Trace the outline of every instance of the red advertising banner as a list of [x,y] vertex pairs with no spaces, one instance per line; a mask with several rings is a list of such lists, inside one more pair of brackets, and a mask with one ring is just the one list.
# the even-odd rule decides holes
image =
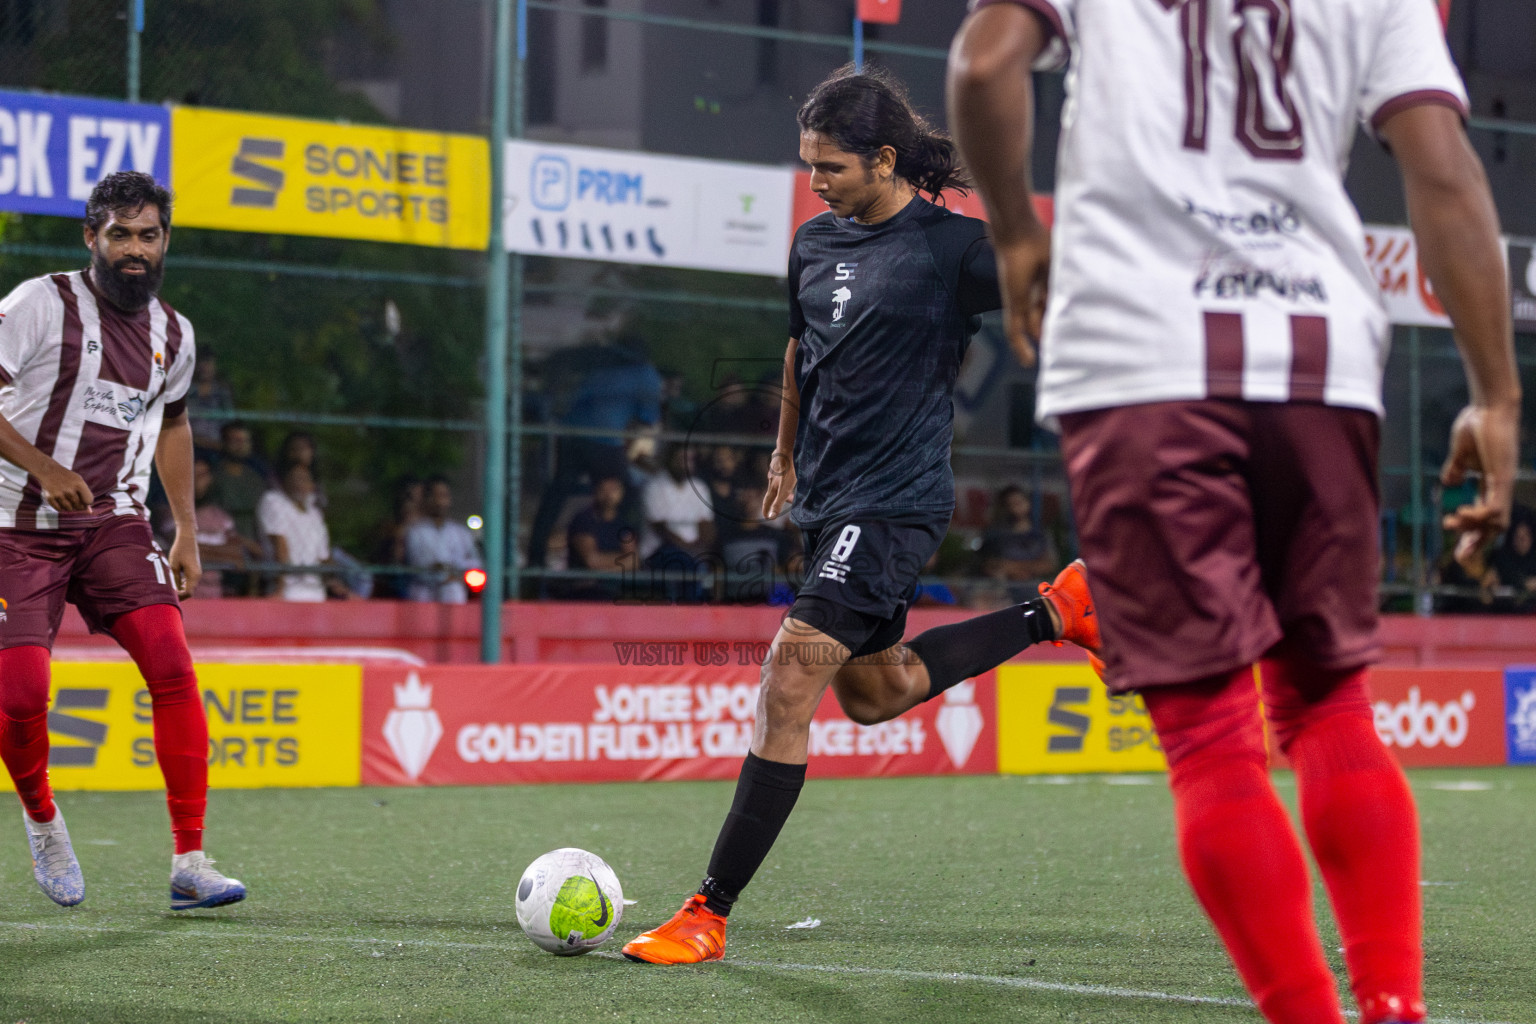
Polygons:
[[[1507,758],[1504,673],[1496,669],[1453,669],[1375,668],[1370,678],[1376,734],[1404,767],[1463,767],[1506,764]],[[1277,766],[1287,764],[1271,739],[1271,751]]]
[[901,0],[857,0],[857,17],[864,21],[873,23],[894,24],[899,23],[901,12]]
[[[449,785],[735,778],[750,744],[758,690],[758,667],[668,666],[569,665],[374,667],[364,669],[362,779],[364,785]],[[858,726],[846,719],[829,691],[812,723],[809,774],[813,777],[864,777],[894,775],[992,774],[997,771],[996,680],[989,672],[896,719],[873,727]]]

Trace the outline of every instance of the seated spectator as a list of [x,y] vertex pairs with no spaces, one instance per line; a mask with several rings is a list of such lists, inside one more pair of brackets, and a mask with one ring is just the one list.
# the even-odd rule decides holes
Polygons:
[[257,522],[257,507],[271,488],[265,466],[256,454],[253,435],[249,425],[241,421],[230,421],[220,429],[221,447],[209,493],[209,500],[225,510],[234,520],[236,532],[247,539],[260,541],[261,537]]
[[[406,565],[405,550],[406,537],[410,528],[422,518],[424,484],[420,480],[408,476],[400,481],[396,489],[392,519],[376,530],[370,550],[372,563],[384,566],[402,566]],[[381,573],[376,576],[373,596],[390,599],[404,599],[408,597],[409,585],[409,573]]]
[[[638,539],[635,529],[620,513],[625,497],[625,483],[617,476],[599,478],[594,485],[592,504],[575,515],[567,526],[568,549],[567,568],[609,572],[633,572],[638,566]],[[575,580],[560,589],[559,595],[574,600],[611,600],[620,597],[623,587],[615,580]]]
[[713,448],[702,475],[709,487],[711,506],[717,519],[733,514],[737,504],[737,492],[743,482],[744,451],[729,445],[718,445]]
[[777,584],[787,581],[787,564],[794,551],[795,541],[792,532],[764,519],[761,512],[766,489],[759,484],[740,487],[729,511],[717,517],[720,550],[725,576],[722,599],[732,602],[761,603],[768,600]]
[[1493,552],[1481,581],[1485,604],[1493,603],[1497,597],[1501,606],[1513,610],[1528,610],[1536,603],[1536,552],[1533,548],[1533,528],[1530,513],[1520,514],[1521,510],[1517,509],[1515,518],[1502,543]]
[[679,554],[692,560],[711,550],[715,539],[713,511],[706,496],[709,492],[707,485],[689,472],[687,452],[681,445],[674,445],[666,453],[665,470],[646,483],[642,499],[643,514],[646,525],[641,537],[640,555],[647,560],[672,557]]
[[322,482],[321,470],[317,462],[317,447],[313,435],[303,431],[295,431],[286,435],[278,450],[277,469],[279,476],[292,464],[301,464],[308,468],[316,487],[316,502],[323,510],[328,503]]
[[407,530],[405,541],[405,564],[418,571],[411,580],[408,596],[411,601],[462,604],[468,601],[468,590],[463,577],[465,571],[482,565],[472,532],[462,523],[450,517],[453,499],[450,483],[445,476],[435,476],[428,479],[424,487],[424,515]]
[[[260,528],[272,547],[276,561],[288,566],[320,566],[330,563],[331,545],[323,514],[315,501],[315,487],[309,468],[296,463],[289,466],[283,475],[280,488],[269,491],[262,497],[257,512]],[[341,580],[314,572],[288,572],[281,575],[278,593],[283,600],[298,602],[324,602],[328,596],[345,598],[353,596]]]
[[231,388],[219,377],[216,358],[213,353],[200,345],[194,370],[193,380],[185,399],[195,447],[214,451],[220,444],[219,418],[235,409]]
[[1008,582],[1028,582],[1051,579],[1058,568],[1056,551],[1049,537],[1033,525],[1031,501],[1025,491],[1017,485],[1008,485],[997,492],[993,526],[984,535],[980,552],[983,574],[998,580]]
[[196,538],[200,559],[205,571],[193,596],[203,598],[224,596],[222,571],[211,566],[243,567],[247,559],[262,560],[262,550],[256,542],[240,536],[235,530],[234,521],[227,511],[207,499],[214,477],[211,461],[206,455],[196,455],[194,462],[194,483]]
[[689,472],[687,452],[681,445],[669,448],[665,460],[665,472],[656,475],[645,485],[642,501],[644,523],[639,552],[648,567],[659,571],[663,584],[661,596],[668,600],[695,601],[701,598],[698,575],[702,557],[713,551],[715,536],[714,514],[707,497],[709,490],[705,483]]

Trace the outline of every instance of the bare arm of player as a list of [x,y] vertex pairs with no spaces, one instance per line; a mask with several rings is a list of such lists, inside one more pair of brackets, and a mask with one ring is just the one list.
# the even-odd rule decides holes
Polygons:
[[155,465],[165,490],[175,525],[175,534],[168,560],[180,598],[189,598],[203,576],[196,538],[195,503],[193,481],[193,442],[188,416],[184,413],[162,424],[155,452]]
[[54,508],[63,511],[84,511],[90,508],[95,497],[81,476],[58,463],[26,440],[4,417],[0,415],[0,456],[25,470],[40,482],[45,501]]
[[761,514],[767,519],[777,518],[786,506],[793,503],[797,477],[793,461],[794,440],[797,432],[800,397],[794,371],[799,340],[791,337],[788,342],[784,363],[780,417],[775,449],[770,458],[768,476]]
[[1421,263],[1453,323],[1469,384],[1470,400],[1452,425],[1450,453],[1441,473],[1446,485],[1459,484],[1470,472],[1481,472],[1478,499],[1445,516],[1444,528],[1459,532],[1458,554],[1490,542],[1508,526],[1518,459],[1521,388],[1514,357],[1510,302],[1497,213],[1481,161],[1470,145],[1458,113],[1440,105],[1414,105],[1392,116],[1379,127],[1379,133],[1397,158],[1404,181],[1409,217],[1417,241]]
[[1032,366],[1036,360],[1035,342],[1040,338],[1047,295],[1050,258],[1050,231],[1037,217],[1032,203],[1030,173],[1033,98],[1031,65],[1050,39],[1038,14],[1018,4],[999,3],[976,10],[964,21],[950,48],[947,93],[949,121],[964,161],[985,204],[997,257],[1007,338],[1021,365]]

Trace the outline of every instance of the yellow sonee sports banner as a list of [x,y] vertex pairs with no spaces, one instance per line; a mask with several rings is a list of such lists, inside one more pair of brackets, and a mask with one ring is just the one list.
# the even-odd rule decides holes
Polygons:
[[489,235],[489,154],[486,140],[475,136],[369,127],[178,106],[172,110],[172,180],[176,190],[175,223],[189,227],[372,240],[462,249],[485,249]]
[[[209,725],[210,784],[214,788],[356,786],[360,778],[361,668],[355,665],[210,665],[196,666]],[[153,790],[165,785],[155,757],[149,692],[132,663],[54,663],[50,712],[50,777],[57,790]],[[10,788],[9,777],[0,772],[4,787]]]
[[1166,770],[1166,763],[1143,702],[1138,695],[1111,696],[1087,664],[1077,665],[1011,665],[998,668],[999,772],[1006,774],[1062,774],[1096,772],[1141,772]]

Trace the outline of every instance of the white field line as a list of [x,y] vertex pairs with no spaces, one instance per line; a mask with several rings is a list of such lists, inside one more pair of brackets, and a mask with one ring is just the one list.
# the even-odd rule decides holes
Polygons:
[[[1253,1007],[1250,1000],[1095,985],[1053,982],[1009,976],[849,966],[804,964],[732,959],[721,964],[779,971],[890,978],[898,980],[980,984],[1036,991],[1067,993],[1105,998],[1201,1005]],[[173,927],[167,929],[0,921],[0,928],[16,931],[134,934],[163,939],[184,937],[213,940],[246,939],[250,940],[373,947],[483,950],[504,953],[527,950],[523,944],[476,943],[426,939],[393,939],[311,935],[263,929],[249,932],[229,932]],[[1512,1024],[1436,1014],[1431,1020],[1437,1024]],[[607,959],[622,960],[618,952],[602,951],[593,955]],[[1345,1015],[1352,1018],[1359,1014],[1346,1008]]]

